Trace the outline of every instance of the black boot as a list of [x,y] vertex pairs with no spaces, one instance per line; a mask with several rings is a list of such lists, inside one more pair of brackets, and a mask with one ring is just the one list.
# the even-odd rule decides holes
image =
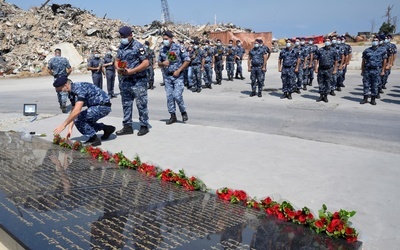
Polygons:
[[284,99],[287,98],[288,95],[287,92],[283,92],[285,93],[280,97],[280,99]]
[[373,96],[372,95],[370,104],[372,105],[376,105],[375,97]]
[[243,80],[245,79],[245,76],[244,78],[242,74],[240,74],[240,79]]
[[101,145],[101,140],[96,136],[98,135],[93,135],[88,141],[84,142],[85,147],[86,146],[90,145],[91,146],[97,146]]
[[382,89],[386,89],[386,85],[384,85],[386,84],[382,85]]
[[335,90],[331,90],[329,94],[333,96],[335,96],[336,95],[334,91]]
[[149,131],[148,127],[146,126],[140,126],[140,129],[137,135],[140,136],[142,136],[148,133]]
[[368,103],[368,95],[364,95],[364,96],[363,100],[359,103],[362,104]]
[[336,89],[336,90],[340,92],[341,90],[341,86],[337,86]]
[[323,93],[322,95],[321,93],[320,96],[316,101],[317,102],[323,101],[324,97]]
[[379,93],[376,95],[376,99],[380,99],[381,97]]
[[176,122],[177,122],[176,114],[175,113],[171,113],[170,119],[165,123],[168,125],[172,124]]
[[323,101],[326,103],[328,103],[328,100],[327,95],[324,95],[323,97]]
[[256,95],[256,92],[252,91],[254,92],[251,92],[250,97],[252,97]]
[[238,73],[236,73],[235,78],[236,79],[240,79],[238,75]]
[[185,122],[189,119],[188,118],[187,112],[183,112],[181,113],[182,117],[182,121]]
[[312,83],[313,79],[310,79],[308,85],[311,86],[312,86]]
[[113,126],[108,125],[104,125],[103,129],[104,133],[102,137],[101,135],[101,140],[107,140],[110,136],[115,130],[116,128]]
[[148,89],[152,89],[150,90],[154,89],[154,82],[149,81],[149,85]]
[[131,125],[127,125],[129,126],[125,126],[120,130],[115,133],[118,135],[120,135],[133,134],[133,130]]
[[303,86],[303,90],[307,90],[307,85],[305,83]]
[[292,98],[291,94],[292,93],[288,92],[287,97],[290,101]]
[[378,92],[382,94],[384,93],[384,92],[381,87],[380,89],[379,87]]

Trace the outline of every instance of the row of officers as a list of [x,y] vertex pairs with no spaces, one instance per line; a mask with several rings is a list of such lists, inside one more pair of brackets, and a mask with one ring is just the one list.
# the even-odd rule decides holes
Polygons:
[[[212,79],[206,72],[212,73],[213,67],[216,74],[216,84],[221,84],[222,77],[221,73],[225,63],[229,81],[233,80],[235,64],[236,64],[236,78],[244,79],[241,65],[245,52],[239,41],[234,42],[230,41],[227,47],[222,46],[221,41],[217,40],[216,46],[212,47],[207,40],[201,49],[199,42],[194,41],[191,49],[173,41],[174,36],[171,31],[164,31],[163,36],[163,44],[158,55],[157,59],[146,43],[144,45],[134,39],[131,28],[124,25],[119,31],[121,39],[115,61],[109,51],[103,61],[97,52],[88,63],[88,69],[92,71],[93,81],[96,91],[87,84],[74,83],[65,77],[55,80],[53,85],[57,92],[67,92],[81,107],[87,105],[88,109],[83,112],[76,110],[76,104],[66,121],[53,131],[58,134],[70,125],[68,135],[72,134],[72,127],[75,123],[78,130],[83,134],[89,137],[88,143],[95,145],[100,145],[102,141],[95,135],[98,130],[105,130],[102,139],[106,139],[116,130],[113,126],[95,123],[111,111],[110,99],[114,97],[113,88],[108,89],[108,94],[102,94],[102,87],[99,83],[103,74],[107,75],[107,70],[118,74],[119,86],[123,111],[122,129],[116,131],[117,135],[133,134],[132,119],[132,106],[135,101],[139,113],[140,129],[137,135],[141,136],[149,133],[148,99],[147,90],[152,88],[154,83],[154,68],[156,64],[161,68],[167,98],[167,109],[170,117],[166,122],[167,126],[177,122],[176,110],[179,109],[184,123],[189,119],[183,97],[186,80],[196,92],[201,92],[201,73],[206,74],[205,87],[211,87]],[[300,89],[306,90],[308,85],[312,85],[315,71],[317,75],[320,96],[317,101],[328,102],[327,95],[335,95],[335,91],[341,91],[345,79],[346,67],[350,61],[351,53],[351,47],[345,43],[345,37],[333,37],[325,37],[324,46],[319,48],[310,40],[307,44],[304,38],[300,38],[293,40],[288,39],[286,45],[279,55],[278,69],[281,73],[283,98],[291,99],[293,92],[300,93]],[[390,69],[393,64],[397,50],[390,42],[390,36],[383,35],[374,37],[373,46],[363,52],[362,70],[364,89],[364,99],[361,104],[366,103],[371,95],[371,104],[376,104],[375,99],[379,97],[379,91],[385,88]],[[248,54],[248,68],[251,80],[251,96],[257,95],[261,97],[270,50],[264,45],[262,40],[256,39],[253,47]],[[189,79],[184,78],[186,70]],[[90,111],[97,106],[99,110]]]

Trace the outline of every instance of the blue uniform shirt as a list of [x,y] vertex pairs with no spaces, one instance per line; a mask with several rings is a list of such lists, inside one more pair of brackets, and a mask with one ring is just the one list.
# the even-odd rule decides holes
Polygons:
[[164,46],[160,51],[158,59],[159,62],[163,62],[168,59],[170,62],[169,66],[165,69],[167,73],[171,73],[179,69],[185,61],[191,62],[190,61],[190,59],[189,54],[184,47],[178,44],[172,42],[171,47],[167,46]]
[[[101,57],[95,58],[97,57],[93,57],[89,59],[88,63],[88,67],[91,67],[96,68],[102,65],[103,63],[103,61],[99,58]],[[92,74],[101,74],[101,69],[97,70],[91,70]]]
[[300,57],[300,53],[298,50],[286,48],[282,50],[281,50],[279,55],[279,59],[282,59],[282,66],[285,67],[295,67],[298,59]]
[[377,47],[370,47],[366,49],[365,49],[362,55],[362,57],[365,61],[365,65],[364,65],[366,69],[370,68],[379,69],[377,68],[382,68],[383,62],[387,57],[387,54],[385,50],[380,49]]
[[82,101],[84,102],[84,106],[88,106],[88,107],[101,105],[110,102],[110,98],[107,93],[96,86],[94,84],[86,82],[73,82],[75,83],[71,83],[71,92],[69,96],[70,96],[71,102],[74,102],[73,105],[75,104],[75,101]]
[[250,50],[249,54],[251,62],[251,66],[254,67],[262,67],[264,63],[264,58],[262,57],[266,54],[266,50],[264,48],[260,47],[256,48],[254,48]]
[[[143,45],[137,41],[136,40],[132,40],[128,45],[123,45],[121,44],[118,50],[117,54],[117,58],[118,60],[127,62],[127,67],[128,69],[132,69],[140,65],[144,60],[148,59],[148,56]],[[126,76],[122,76],[123,80],[125,78],[138,78],[145,77],[146,75],[146,70],[143,70],[143,71],[135,73],[134,75]]]
[[52,69],[53,75],[56,79],[57,78],[64,75],[65,76],[67,76],[66,68],[71,68],[71,66],[68,60],[64,57],[58,56],[54,56],[56,57],[51,58],[48,63],[48,67],[51,71]]
[[333,67],[335,63],[335,61],[338,61],[338,53],[335,49],[330,46],[328,47],[326,46],[321,48],[316,51],[314,59],[318,60],[319,62],[319,66],[326,67]]

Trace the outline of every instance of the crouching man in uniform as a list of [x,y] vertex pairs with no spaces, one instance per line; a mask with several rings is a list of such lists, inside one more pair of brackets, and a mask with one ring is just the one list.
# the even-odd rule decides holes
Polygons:
[[[76,102],[73,109],[65,121],[53,130],[54,134],[59,134],[69,125],[66,138],[69,138],[72,134],[74,123],[80,133],[89,138],[90,139],[84,143],[93,146],[97,146],[101,145],[101,140],[97,137],[96,132],[102,130],[105,132],[101,138],[103,140],[107,140],[111,134],[115,131],[115,127],[101,123],[97,123],[98,120],[108,115],[111,111],[111,107],[110,98],[107,93],[91,83],[85,82],[78,82],[74,83],[65,76],[58,77],[53,84],[57,92],[67,92],[69,95],[72,103]],[[82,111],[83,105],[87,105],[87,109]]]

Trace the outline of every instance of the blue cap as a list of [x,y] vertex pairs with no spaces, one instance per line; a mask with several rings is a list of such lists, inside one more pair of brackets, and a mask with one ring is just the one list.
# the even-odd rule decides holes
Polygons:
[[67,76],[62,76],[58,77],[54,82],[53,85],[55,88],[60,87],[66,84],[68,79]]
[[121,27],[119,30],[119,34],[123,37],[127,37],[131,35],[132,34],[132,30],[131,27],[125,26]]
[[386,37],[384,34],[380,34],[382,35],[379,35],[379,39],[383,41],[384,39],[385,41]]
[[163,35],[169,37],[169,38],[173,38],[174,37],[172,32],[168,30],[166,31],[164,31]]

